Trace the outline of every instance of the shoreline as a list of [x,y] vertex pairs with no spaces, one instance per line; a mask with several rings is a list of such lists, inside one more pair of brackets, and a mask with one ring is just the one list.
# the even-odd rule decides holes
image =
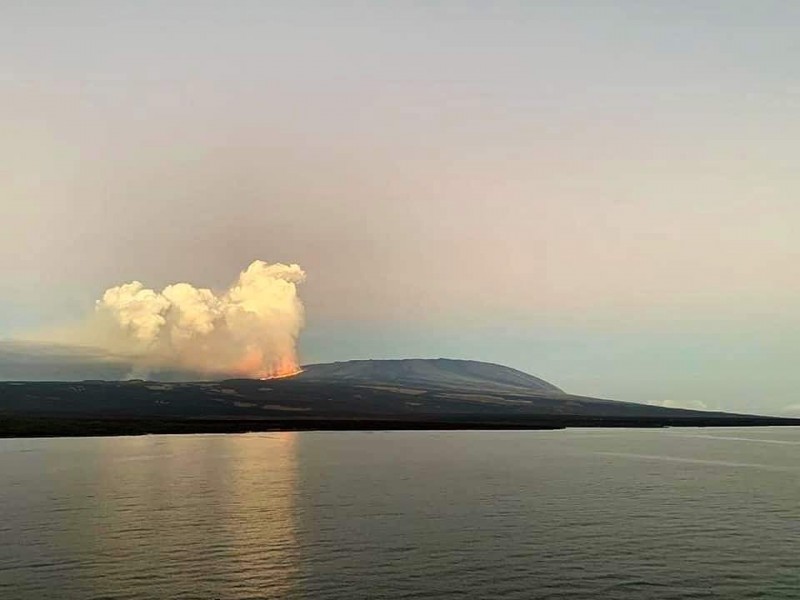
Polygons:
[[800,419],[773,417],[755,417],[744,416],[696,418],[679,418],[558,417],[550,415],[510,418],[467,415],[444,418],[411,419],[400,417],[332,417],[257,419],[194,419],[136,418],[65,417],[15,416],[0,415],[0,438],[94,437],[107,436],[129,436],[171,434],[232,434],[286,431],[412,431],[461,430],[560,430],[570,428],[638,428],[800,426]]

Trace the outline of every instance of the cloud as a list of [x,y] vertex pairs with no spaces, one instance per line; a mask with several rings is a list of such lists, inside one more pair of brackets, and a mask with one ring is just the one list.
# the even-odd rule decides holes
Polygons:
[[266,377],[287,375],[298,371],[297,340],[304,323],[304,309],[296,288],[306,277],[299,265],[271,264],[258,260],[250,264],[227,290],[218,293],[183,282],[170,285],[157,292],[137,280],[107,289],[96,303],[95,311],[81,323],[49,339],[45,336],[37,342],[14,341],[4,342],[0,356],[0,379],[122,379],[126,378],[189,379],[218,379],[228,377]]
[[705,411],[709,410],[708,406],[703,402],[698,400],[665,400],[661,401],[654,401],[649,403],[652,405],[668,408],[675,408],[693,410]]
[[790,404],[783,407],[778,411],[778,414],[787,416],[796,417],[800,417],[800,403],[793,403],[795,404]]

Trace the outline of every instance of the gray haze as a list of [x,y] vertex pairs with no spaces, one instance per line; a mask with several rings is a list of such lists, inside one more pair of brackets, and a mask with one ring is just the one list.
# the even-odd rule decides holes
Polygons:
[[221,290],[253,259],[300,264],[309,275],[302,291],[308,322],[300,347],[303,362],[375,357],[449,356],[503,363],[535,373],[571,392],[633,400],[773,413],[793,410],[800,377],[793,363],[800,341],[797,263],[800,182],[795,164],[800,146],[800,89],[797,82],[799,4],[786,1],[622,2],[196,2],[7,0],[0,11],[0,273],[0,339],[40,338],[89,314],[103,289],[135,279],[157,290],[176,280]]

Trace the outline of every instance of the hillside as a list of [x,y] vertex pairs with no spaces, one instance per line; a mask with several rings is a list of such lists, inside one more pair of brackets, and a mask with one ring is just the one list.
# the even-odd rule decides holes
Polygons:
[[60,382],[32,381],[0,382],[0,436],[71,435],[110,435],[119,433],[173,432],[178,433],[297,429],[400,429],[557,428],[571,426],[684,426],[796,424],[800,421],[686,410],[571,395],[544,380],[504,366],[472,361],[440,359],[379,360],[309,365],[301,375],[271,380],[238,379],[209,382],[105,381]]
[[564,394],[558,387],[534,376],[506,366],[476,361],[437,358],[433,359],[362,360],[307,365],[301,374],[294,376],[293,380],[366,385],[382,385],[429,389],[449,389],[457,391],[503,391],[547,395]]

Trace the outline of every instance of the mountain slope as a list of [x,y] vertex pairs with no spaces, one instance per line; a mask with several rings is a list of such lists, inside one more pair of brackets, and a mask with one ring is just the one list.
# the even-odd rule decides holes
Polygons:
[[0,437],[19,435],[80,435],[137,432],[242,431],[280,429],[325,429],[554,428],[572,426],[682,426],[796,424],[800,421],[678,409],[571,395],[543,380],[508,367],[472,361],[440,359],[379,360],[309,365],[301,375],[270,380],[234,379],[212,382],[103,381],[99,380],[75,382],[41,381],[0,382]]
[[341,383],[364,385],[377,385],[432,389],[448,389],[461,392],[476,391],[499,391],[551,396],[563,394],[562,390],[546,381],[510,367],[477,361],[446,359],[362,360],[306,365],[302,373],[291,379],[299,381]]

